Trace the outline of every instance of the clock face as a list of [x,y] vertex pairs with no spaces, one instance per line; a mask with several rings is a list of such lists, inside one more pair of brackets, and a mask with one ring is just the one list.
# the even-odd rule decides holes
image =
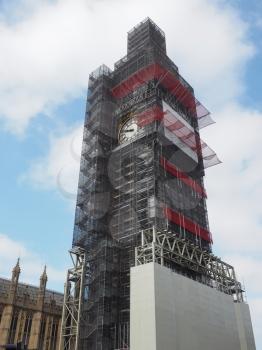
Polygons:
[[122,126],[120,129],[119,134],[119,143],[124,143],[129,141],[136,137],[138,133],[140,128],[137,123],[136,118],[133,117],[133,118],[128,119]]

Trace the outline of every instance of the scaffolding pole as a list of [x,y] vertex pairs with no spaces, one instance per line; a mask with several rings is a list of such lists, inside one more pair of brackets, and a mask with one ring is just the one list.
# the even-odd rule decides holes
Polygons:
[[64,301],[63,306],[62,320],[60,340],[59,350],[78,350],[79,348],[80,319],[81,315],[81,307],[83,304],[84,290],[85,286],[86,268],[86,253],[84,249],[79,247],[75,247],[69,251],[72,261],[73,267],[68,270],[67,275],[67,279],[65,285]]

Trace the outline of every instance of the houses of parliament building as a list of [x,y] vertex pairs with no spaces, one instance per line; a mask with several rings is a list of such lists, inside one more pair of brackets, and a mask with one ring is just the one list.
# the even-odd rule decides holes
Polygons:
[[27,349],[34,350],[58,350],[63,301],[63,294],[46,289],[47,281],[46,267],[40,277],[40,283],[38,287],[19,282],[19,278],[21,271],[18,259],[16,266],[13,268],[11,280],[0,277],[0,349],[5,349],[7,344],[15,344],[20,343],[25,344]]

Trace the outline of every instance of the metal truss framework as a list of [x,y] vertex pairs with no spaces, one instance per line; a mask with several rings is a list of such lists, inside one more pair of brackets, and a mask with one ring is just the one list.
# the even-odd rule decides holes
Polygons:
[[75,247],[69,251],[73,264],[72,268],[68,270],[66,283],[65,284],[65,289],[63,310],[62,319],[62,324],[59,350],[77,350],[78,348],[80,326],[81,308],[83,301],[85,281],[87,264],[86,263],[86,255],[85,250],[79,247]]
[[243,291],[240,282],[237,281],[235,272],[233,266],[226,263],[208,251],[204,250],[187,240],[179,238],[178,236],[167,231],[158,232],[153,228],[152,229],[141,231],[141,246],[136,247],[135,256],[135,262],[136,266],[151,262],[155,262],[162,265],[176,269],[176,266],[184,269],[184,271],[195,272],[200,277],[196,279],[207,285],[227,294],[232,295],[236,302],[243,302]]

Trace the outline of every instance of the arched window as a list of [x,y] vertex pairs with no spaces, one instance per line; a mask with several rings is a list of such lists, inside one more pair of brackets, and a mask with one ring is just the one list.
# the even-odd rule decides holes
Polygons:
[[43,350],[44,348],[44,342],[46,327],[46,317],[45,315],[42,317],[40,331],[39,346],[39,350]]
[[51,333],[50,350],[56,350],[56,346],[58,333],[58,326],[59,320],[55,318],[54,317],[52,326],[51,331]]
[[19,314],[19,310],[18,309],[14,309],[13,315],[10,328],[9,338],[8,342],[11,344],[13,344],[15,340],[15,338],[17,327]]
[[23,339],[22,337],[24,344],[28,345],[29,341],[30,334],[32,325],[32,320],[33,316],[31,312],[29,312],[26,314],[26,318],[24,326],[23,335]]
[[4,305],[2,304],[0,304],[0,323],[1,325],[2,314],[3,316]]

